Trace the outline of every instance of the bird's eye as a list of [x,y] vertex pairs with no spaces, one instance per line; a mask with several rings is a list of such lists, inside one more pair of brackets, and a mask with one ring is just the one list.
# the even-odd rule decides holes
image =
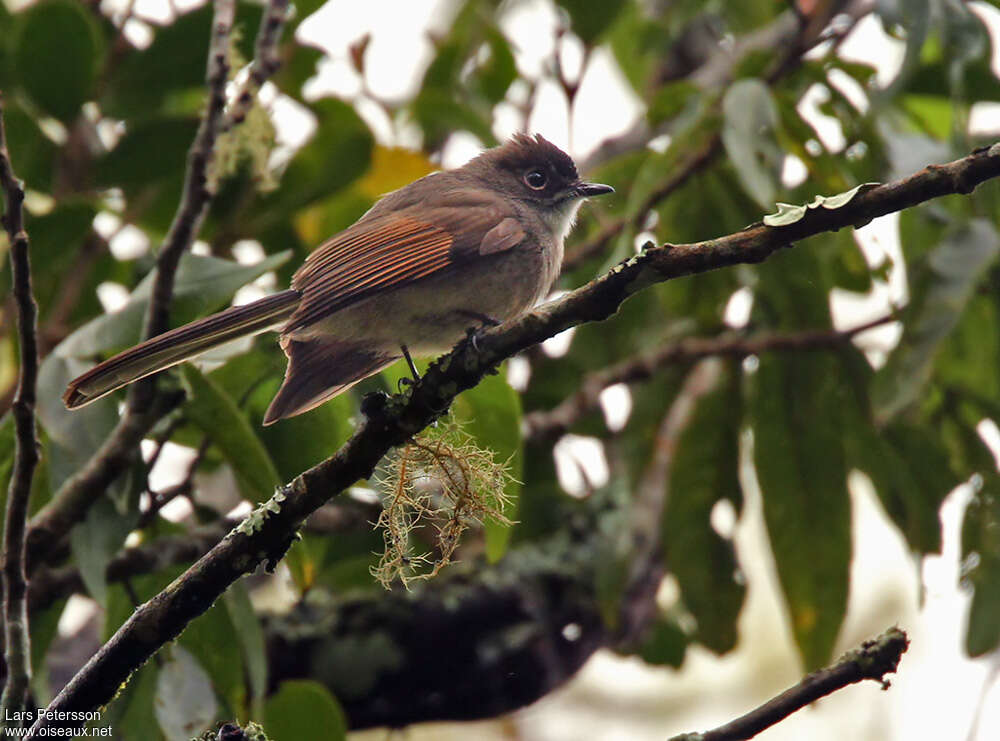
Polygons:
[[547,181],[547,177],[544,171],[538,169],[534,169],[527,172],[524,176],[524,182],[531,188],[535,190],[540,190],[546,187]]

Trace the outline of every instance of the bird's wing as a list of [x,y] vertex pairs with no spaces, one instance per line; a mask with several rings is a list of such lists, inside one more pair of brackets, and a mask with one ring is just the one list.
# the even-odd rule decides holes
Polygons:
[[292,285],[302,296],[301,303],[284,330],[290,332],[302,328],[376,293],[399,288],[476,260],[489,260],[494,255],[515,247],[525,239],[525,234],[511,209],[495,199],[483,199],[460,205],[413,208],[362,220],[333,238],[313,252],[294,276]]

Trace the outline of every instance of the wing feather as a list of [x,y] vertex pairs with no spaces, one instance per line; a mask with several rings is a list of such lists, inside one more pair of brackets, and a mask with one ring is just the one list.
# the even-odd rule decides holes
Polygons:
[[293,332],[378,292],[401,287],[473,260],[491,259],[492,253],[512,248],[525,237],[523,231],[511,229],[512,211],[480,197],[466,205],[411,208],[363,219],[330,240],[312,253],[293,277],[292,285],[303,297],[284,332]]

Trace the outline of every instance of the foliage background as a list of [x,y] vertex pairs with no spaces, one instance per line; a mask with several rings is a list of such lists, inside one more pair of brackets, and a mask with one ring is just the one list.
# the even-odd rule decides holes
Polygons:
[[[765,623],[796,646],[798,660],[770,673],[777,686],[899,618],[917,619],[918,603],[935,597],[926,557],[942,550],[941,506],[948,503],[954,536],[940,563],[958,569],[969,611],[947,654],[956,673],[962,656],[983,657],[975,677],[995,666],[1000,633],[1000,508],[995,447],[1000,401],[1000,293],[997,186],[989,183],[971,196],[938,200],[866,231],[821,236],[764,264],[673,281],[636,296],[615,316],[522,359],[460,399],[454,412],[483,443],[514,462],[515,527],[492,525],[467,543],[463,560],[498,558],[566,535],[581,517],[602,535],[588,564],[601,608],[613,621],[630,557],[623,523],[650,461],[658,429],[692,367],[669,365],[574,422],[562,440],[524,438],[524,418],[551,409],[577,389],[584,375],[685,337],[843,329],[898,309],[898,322],[823,351],[777,352],[723,363],[721,378],[677,443],[660,535],[668,575],[657,616],[638,642],[614,647],[651,665],[697,673],[717,709],[726,664],[707,657],[734,652],[766,675],[768,656],[750,651],[750,601],[776,583],[781,595]],[[618,196],[587,208],[571,244],[563,288],[585,283],[650,239],[687,242],[736,231],[784,201],[799,203],[963,155],[1000,126],[988,104],[1000,101],[987,20],[998,18],[991,4],[936,0],[842,4],[869,28],[863,60],[832,30],[803,61],[763,34],[793,16],[786,2],[494,2],[444,2],[394,20],[390,3],[371,37],[347,34],[343,3],[299,2],[282,46],[283,66],[263,98],[278,128],[259,110],[227,145],[234,167],[224,172],[196,253],[183,259],[171,321],[179,324],[256,292],[283,285],[311,249],[361,215],[379,195],[523,128],[539,130],[591,165],[588,177],[617,186]],[[97,449],[118,419],[113,397],[71,414],[58,401],[66,381],[93,362],[138,340],[153,256],[177,205],[188,150],[202,105],[210,7],[110,6],[43,0],[15,7],[0,4],[0,79],[13,164],[29,188],[29,227],[44,354],[39,396],[45,462],[31,504],[36,511]],[[330,454],[348,436],[363,392],[394,387],[398,367],[307,415],[265,429],[258,424],[284,370],[281,353],[266,337],[169,376],[190,398],[154,431],[146,455],[167,439],[200,455],[169,448],[161,463],[193,460],[188,507],[170,520],[142,513],[169,478],[138,460],[70,534],[68,557],[99,610],[88,626],[105,638],[186,564],[122,583],[108,583],[104,568],[129,537],[152,545],[215,521],[242,501],[259,502],[278,484]],[[248,602],[274,585],[239,584],[155,663],[138,673],[106,718],[124,738],[171,732],[175,720],[261,717],[277,730],[301,717],[343,715],[329,688],[299,680],[268,688],[264,630]],[[381,537],[360,526],[337,536],[306,531],[282,576],[291,594],[380,595],[369,574]],[[33,616],[37,701],[50,697],[72,642],[56,636],[63,598]],[[863,539],[876,520],[907,573],[896,601],[861,591],[868,554],[886,554]],[[909,728],[881,697],[872,717],[854,718],[854,737],[885,738]],[[8,406],[16,365],[4,265],[0,382]],[[958,736],[974,721],[977,699],[964,683],[958,707],[922,700]],[[654,737],[727,719],[733,712],[650,721]],[[568,739],[534,708],[515,718],[528,737]],[[249,60],[260,8],[241,2],[239,56]],[[587,260],[573,253],[621,218],[627,225]],[[611,102],[600,121],[584,103],[592,73]],[[0,475],[7,479],[12,437],[9,414],[0,423]],[[647,200],[672,174],[689,167],[692,175],[663,201]],[[596,669],[606,681],[635,668],[601,656]],[[392,52],[392,39],[417,16],[432,29],[405,28],[412,45]],[[828,4],[799,2],[806,20],[829,10]],[[890,47],[901,54],[897,72],[884,73]],[[690,167],[690,153],[713,148],[708,162]],[[612,135],[625,147],[586,147]],[[315,43],[328,32],[333,57]],[[621,723],[612,702],[600,714]],[[830,739],[844,731],[825,718]],[[202,691],[177,695],[179,684]]]

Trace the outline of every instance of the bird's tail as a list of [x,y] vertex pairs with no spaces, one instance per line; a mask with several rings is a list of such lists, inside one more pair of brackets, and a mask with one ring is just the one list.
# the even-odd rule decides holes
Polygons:
[[299,303],[300,295],[296,290],[287,290],[244,305],[234,307],[159,335],[106,360],[70,382],[62,398],[68,408],[73,409],[87,404],[137,380],[175,365],[231,340],[265,331],[290,317]]

